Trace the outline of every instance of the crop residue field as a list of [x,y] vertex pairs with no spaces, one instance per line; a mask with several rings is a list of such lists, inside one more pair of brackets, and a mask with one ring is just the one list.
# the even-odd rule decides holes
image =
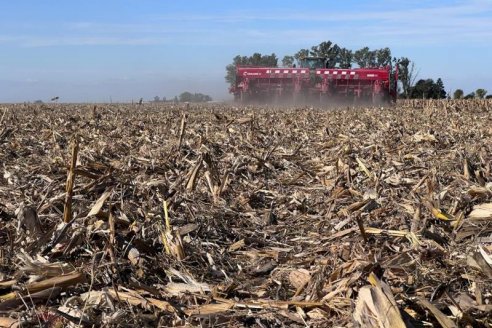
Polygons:
[[492,298],[490,280],[492,276],[492,102],[478,101],[412,101],[392,108],[310,109],[281,109],[214,104],[200,105],[171,104],[121,105],[0,105],[0,299],[1,325],[15,325],[24,322],[55,327],[59,325],[180,326],[185,325],[271,327],[338,326],[395,327],[431,325],[485,327],[491,324]]

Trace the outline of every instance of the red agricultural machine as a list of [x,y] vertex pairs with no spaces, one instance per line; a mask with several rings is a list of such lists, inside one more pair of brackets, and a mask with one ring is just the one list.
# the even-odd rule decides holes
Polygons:
[[363,103],[382,104],[396,101],[397,91],[397,83],[398,73],[396,69],[393,73],[390,66],[375,68],[351,68],[347,69],[326,67],[327,60],[322,57],[308,57],[300,60],[300,67],[285,68],[273,67],[246,67],[242,66],[236,68],[236,79],[234,84],[230,89],[230,93],[234,94],[235,100],[242,102],[271,103],[285,102],[300,103]]

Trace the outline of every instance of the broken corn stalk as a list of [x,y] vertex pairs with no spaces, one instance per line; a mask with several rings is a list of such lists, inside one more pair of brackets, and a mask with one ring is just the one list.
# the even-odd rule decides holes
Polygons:
[[420,242],[416,234],[412,232],[407,231],[393,230],[387,230],[370,227],[365,227],[365,233],[370,234],[378,235],[385,234],[390,236],[399,237],[404,237],[408,239],[412,244],[412,246],[416,247],[420,245]]
[[174,237],[172,230],[168,213],[168,206],[166,201],[164,199],[163,204],[164,214],[165,228],[160,224],[161,233],[161,237],[167,254],[174,256],[177,260],[181,260],[185,258],[184,248],[183,247],[181,238],[178,231],[176,231]]
[[171,254],[169,245],[168,236],[171,232],[171,227],[168,214],[167,202],[164,199],[163,204],[164,213],[165,225],[165,229],[164,229],[161,224],[161,237],[167,254]]

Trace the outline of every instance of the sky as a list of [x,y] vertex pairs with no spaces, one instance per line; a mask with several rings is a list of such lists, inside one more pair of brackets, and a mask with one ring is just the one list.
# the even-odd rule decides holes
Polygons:
[[442,78],[447,91],[463,88],[466,94],[480,87],[492,92],[492,0],[445,1],[423,0],[320,1],[278,0],[219,1],[213,0],[176,1],[152,0],[18,0],[14,1],[0,0],[0,102],[49,101],[50,97],[59,96],[61,102],[125,102],[139,99],[150,100],[155,96],[171,98],[185,91],[206,93],[218,100],[229,100],[228,87],[224,79],[226,66],[237,55],[250,55],[256,52],[267,54],[275,53],[280,58],[328,40],[350,49],[389,47],[395,57],[407,57],[414,61],[420,78]]

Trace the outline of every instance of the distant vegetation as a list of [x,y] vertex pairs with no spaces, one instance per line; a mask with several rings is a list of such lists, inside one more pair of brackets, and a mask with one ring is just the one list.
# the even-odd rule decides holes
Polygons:
[[409,93],[409,98],[435,99],[442,99],[446,98],[446,92],[444,88],[444,84],[439,77],[435,83],[433,79],[425,79],[427,80],[420,79],[414,86],[410,88]]
[[166,97],[164,97],[160,98],[159,96],[155,96],[153,100],[153,102],[157,102],[155,103],[161,102],[165,102],[167,101]]
[[176,96],[171,100],[167,100],[165,96],[161,99],[159,96],[155,96],[153,102],[157,103],[160,102],[196,102],[194,103],[208,102],[213,100],[211,96],[205,94],[199,93],[193,93],[186,91],[177,96]]
[[462,89],[458,89],[454,91],[453,95],[453,99],[492,99],[492,95],[485,95],[487,94],[487,90],[480,88],[475,91],[465,95],[463,90]]
[[179,102],[205,102],[212,101],[212,97],[209,97],[211,96],[200,93],[196,93],[184,92],[179,95]]

